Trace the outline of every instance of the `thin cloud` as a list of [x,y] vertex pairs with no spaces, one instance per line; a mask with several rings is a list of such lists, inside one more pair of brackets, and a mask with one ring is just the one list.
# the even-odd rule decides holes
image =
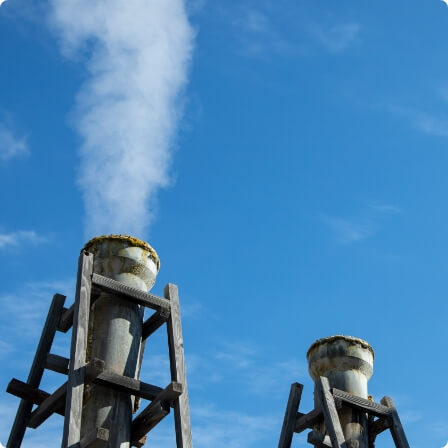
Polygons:
[[[266,363],[263,350],[250,344],[237,343],[221,345],[211,350],[204,350],[200,353],[186,352],[188,382],[190,390],[207,390],[219,384],[224,387],[228,378],[232,378],[233,385],[242,387],[245,394],[259,396],[263,396],[270,389],[270,397],[281,398],[282,386],[305,377],[307,369],[305,365],[295,358],[281,359],[274,359],[270,362]],[[169,384],[169,366],[166,353],[155,351],[153,343],[145,351],[143,362],[142,372],[148,372],[150,376],[147,380],[156,384]],[[257,372],[255,378],[253,372]]]
[[[3,442],[7,442],[9,435],[17,410],[18,402],[19,400],[15,398],[8,394],[6,394],[2,397],[2,401],[0,404],[0,436]],[[4,446],[0,443],[0,448],[7,448]]]
[[[271,438],[273,434],[277,434],[280,428],[285,396],[283,386],[306,375],[306,366],[294,359],[274,360],[267,365],[263,349],[249,343],[227,343],[214,348],[210,351],[204,350],[199,353],[186,353],[188,382],[190,393],[190,403],[193,438],[196,448],[207,448],[211,446],[218,448],[251,448],[257,446],[264,440]],[[264,397],[268,391],[270,397],[278,398],[282,411],[274,415],[261,411],[256,414],[249,414],[236,407],[231,409],[220,406],[213,400],[213,392],[219,383],[220,390],[228,386],[233,390],[243,390],[239,394],[239,400],[244,395]],[[142,380],[162,386],[169,383],[171,377],[167,353],[155,352],[155,345],[153,341],[146,349],[142,370]],[[163,426],[151,434],[152,445],[169,446],[174,443],[174,433],[171,425]],[[212,397],[196,401],[202,390],[202,397]]]
[[359,35],[361,28],[359,24],[353,23],[348,24],[340,24],[327,27],[320,25],[314,25],[311,29],[311,34],[325,49],[331,53],[338,53],[342,52],[359,40]]
[[291,358],[283,361],[278,361],[262,366],[258,363],[256,367],[257,374],[247,378],[247,382],[246,386],[249,392],[256,395],[261,395],[268,389],[272,398],[283,398],[282,385],[291,383],[306,376],[306,368],[303,363],[294,358]]
[[0,359],[5,358],[5,356],[9,355],[13,350],[13,347],[11,343],[6,341],[0,340]]
[[279,418],[268,415],[249,415],[245,413],[237,411],[229,411],[218,409],[211,405],[204,404],[192,407],[193,433],[195,444],[198,448],[207,448],[212,446],[215,448],[248,448],[254,446],[259,446],[260,442],[277,431],[281,422]]
[[[37,432],[29,429],[26,431],[24,439],[21,445],[21,448],[46,448],[60,445],[62,431],[63,419],[61,415],[53,414]],[[0,427],[0,431],[4,438],[4,441],[8,440],[10,431],[13,424],[19,401],[17,397],[10,397],[13,398],[0,406],[9,408],[5,413],[5,419]],[[0,408],[0,415],[4,415]]]
[[206,4],[206,0],[186,0],[186,7],[189,15],[192,15],[200,13],[204,8]]
[[25,137],[16,135],[9,127],[4,124],[0,124],[0,160],[5,161],[18,157],[28,156],[30,152]]
[[[0,301],[3,312],[0,316],[0,323],[4,328],[9,327],[9,331],[3,335],[3,342],[13,347],[18,348],[21,343],[26,341],[30,337],[35,337],[39,335],[52,298],[55,293],[74,296],[74,280],[67,280],[67,281],[51,282],[37,282],[25,284],[23,288],[14,292],[0,294]],[[14,326],[9,326],[9,315],[15,315]]]
[[437,90],[436,95],[440,104],[438,108],[444,112],[441,113],[425,110],[421,107],[415,107],[399,104],[393,101],[389,100],[383,103],[379,104],[379,107],[400,118],[404,118],[413,125],[414,128],[426,134],[436,137],[448,138],[448,115],[446,112],[446,105],[448,102],[448,88],[444,86]]
[[193,301],[191,302],[185,301],[182,306],[182,318],[183,320],[190,319],[195,319],[199,317],[203,316],[206,311],[206,307],[201,303],[198,301]]
[[28,243],[35,245],[44,243],[47,241],[45,237],[39,235],[33,230],[21,230],[17,231],[8,233],[0,233],[0,249],[7,247],[16,247]]
[[427,425],[427,430],[430,431],[438,436],[442,439],[446,438],[446,434],[448,431],[448,427],[446,423],[447,420],[445,415],[439,415],[437,420],[435,421],[431,421],[431,423]]
[[403,210],[399,207],[395,205],[391,204],[379,203],[374,203],[369,206],[371,210],[373,210],[381,213],[390,214],[399,214],[403,213]]
[[305,18],[301,17],[294,21],[294,26],[296,37],[292,39],[284,34],[285,20],[279,26],[275,20],[278,11],[272,7],[256,5],[257,7],[242,6],[238,8],[232,8],[225,15],[234,28],[239,45],[239,49],[250,55],[260,57],[275,54],[288,56],[292,55],[296,56],[306,54],[309,50],[309,46],[313,47],[317,44],[324,48],[328,53],[339,53],[360,42],[361,25],[357,23],[344,23],[332,25],[327,25],[318,21],[311,21]]
[[247,55],[258,57],[264,57],[273,54],[287,54],[294,51],[291,43],[284,39],[279,31],[266,12],[256,8],[242,7],[235,12],[233,7],[232,9],[230,22],[236,32],[237,39],[239,42],[239,48]]
[[87,0],[51,0],[53,25],[61,39],[62,48],[66,55],[80,58],[87,57],[86,67],[89,77],[78,93],[75,126],[82,138],[81,159],[78,182],[83,194],[86,213],[86,236],[108,233],[126,233],[142,237],[154,217],[156,195],[159,189],[170,184],[169,169],[177,127],[185,100],[183,90],[187,82],[193,47],[194,32],[189,23],[183,0],[130,0],[126,2],[119,0],[108,0],[93,3]]
[[248,368],[253,362],[253,359],[256,354],[256,350],[252,346],[239,343],[237,344],[226,344],[221,350],[217,350],[212,356],[217,360],[226,363],[236,370]]
[[[143,381],[147,381],[153,384],[157,384],[164,387],[166,385],[171,381],[169,359],[167,353],[153,353],[153,344],[152,346],[148,344],[148,347],[145,347],[145,352],[142,363],[141,376]],[[145,372],[149,373],[148,379],[145,376]],[[188,374],[190,370],[188,369]],[[188,363],[187,367],[189,367]]]
[[[5,293],[0,293],[0,303],[2,310],[0,314],[0,327],[4,329],[0,343],[0,361],[7,365],[11,375],[24,381],[26,380],[34,356],[36,345],[42,330],[52,297],[56,292],[73,297],[75,279],[65,281],[34,282],[25,284],[16,291]],[[22,448],[40,448],[55,446],[55,440],[60,440],[63,421],[61,416],[53,416],[46,422],[42,431],[27,431]],[[11,395],[5,393],[0,404],[0,439],[4,444],[7,440],[15,417],[19,400]],[[53,346],[53,352],[68,356],[70,345],[70,341],[67,335],[58,335]],[[59,351],[57,341],[60,336],[66,337],[66,343],[64,349]],[[52,378],[47,372],[44,376],[44,382]],[[72,300],[68,298],[65,306],[70,306]],[[48,390],[48,383],[42,386],[43,390]],[[11,325],[11,316],[14,316],[14,325]],[[58,387],[63,380],[59,378]],[[11,378],[3,378],[8,381]]]
[[369,220],[363,222],[359,222],[337,217],[325,216],[324,221],[333,231],[336,235],[338,242],[344,244],[348,244],[364,240],[369,237],[374,233],[375,229],[374,223]]
[[[198,403],[190,403],[192,426],[192,434],[195,447],[200,448],[248,448],[257,447],[267,439],[276,437],[282,422],[279,416],[275,416],[265,413],[248,414],[239,410],[229,410],[208,401],[202,401]],[[153,446],[176,446],[172,424],[165,419],[151,434],[149,440]]]
[[233,26],[240,32],[244,32],[256,34],[269,34],[273,32],[273,27],[270,19],[267,14],[258,9],[245,7],[240,7],[236,15],[233,9],[230,21]]
[[422,414],[418,412],[411,410],[405,410],[404,412],[400,412],[400,418],[403,424],[409,425],[418,421],[422,419]]
[[425,133],[435,136],[440,137],[448,137],[448,118],[443,118],[423,113],[416,113],[414,116],[414,120],[417,127],[419,129]]
[[448,104],[448,86],[446,85],[442,85],[438,90],[439,94],[443,101],[447,102]]
[[[188,354],[188,372],[190,385],[194,388],[203,388],[218,383],[222,383],[228,377],[236,378],[235,382],[244,387],[245,392],[252,395],[263,395],[267,389],[271,390],[271,396],[275,395],[276,391],[280,391],[282,384],[291,382],[305,376],[306,368],[301,362],[294,358],[280,360],[274,359],[267,364],[262,355],[263,351],[250,344],[236,343],[222,345],[210,353]],[[256,379],[253,374],[255,370],[257,372]]]
[[361,213],[357,213],[354,217],[349,218],[324,215],[322,217],[324,224],[331,229],[337,242],[344,245],[360,242],[371,237],[382,227],[384,218],[392,215],[401,214],[402,210],[395,205],[383,203],[372,203],[365,208]]
[[257,32],[259,33],[269,31],[271,26],[269,19],[266,15],[261,12],[254,9],[247,10],[245,23],[248,30],[252,32]]

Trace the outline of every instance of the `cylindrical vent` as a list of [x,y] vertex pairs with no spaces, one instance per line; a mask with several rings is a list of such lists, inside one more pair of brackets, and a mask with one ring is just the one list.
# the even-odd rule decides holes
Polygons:
[[[317,340],[311,346],[307,354],[310,374],[314,381],[321,376],[328,378],[330,387],[339,389],[364,398],[368,398],[367,384],[373,372],[374,353],[372,347],[364,340],[354,337],[338,335]],[[368,428],[366,415],[347,407],[343,407],[337,411],[348,447],[359,448],[368,448]],[[326,433],[325,425],[321,424],[317,429],[322,433]]]
[[[107,293],[102,293],[92,306],[89,328],[89,339],[87,353],[87,360],[99,359],[103,361],[106,370],[129,377],[139,378],[142,346],[141,341],[143,317],[143,308],[130,302]],[[155,251],[145,242],[128,236],[118,235],[111,235],[92,239],[86,245],[84,249],[94,254],[94,272],[122,283],[126,285],[147,292],[153,286],[159,267],[159,260]],[[85,395],[81,429],[81,437],[100,427],[107,428],[109,432],[108,447],[129,448],[132,414],[135,401],[129,395],[94,385],[87,388]]]

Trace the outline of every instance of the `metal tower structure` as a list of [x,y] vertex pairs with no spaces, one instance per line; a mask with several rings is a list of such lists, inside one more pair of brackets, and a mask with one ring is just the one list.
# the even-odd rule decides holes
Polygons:
[[[22,399],[21,400],[6,448],[20,448],[26,428],[37,428],[55,412],[65,417],[61,448],[109,447],[116,448],[127,446],[143,447],[147,435],[173,408],[177,448],[192,448],[187,384],[179,303],[177,285],[167,284],[162,298],[96,273],[94,267],[94,254],[83,250],[79,258],[75,302],[70,308],[64,308],[65,296],[56,294],[53,298],[29,374],[27,383],[12,378],[6,391]],[[94,306],[103,297],[124,304],[130,304],[140,310],[144,307],[155,311],[146,321],[140,320],[137,343],[139,360],[133,360],[136,364],[141,361],[142,351],[141,345],[161,327],[166,327],[171,375],[171,382],[163,388],[140,381],[138,373],[128,376],[119,372],[106,360],[95,357],[92,353],[92,317]],[[92,427],[86,434],[85,412],[89,412],[86,403],[87,397],[105,391],[133,408],[135,397],[151,401],[134,419],[130,413],[129,421],[108,416],[101,425]],[[65,333],[72,329],[70,357],[66,358],[52,353],[51,348],[57,330]],[[50,394],[39,388],[45,368],[64,375],[68,378],[56,391]],[[107,321],[107,325],[116,325],[118,318],[113,324]],[[97,421],[89,415],[89,420]]]
[[396,448],[409,448],[408,442],[392,399],[386,396],[377,404],[367,393],[367,382],[373,372],[373,351],[369,344],[358,338],[338,335],[316,341],[310,348],[307,355],[311,375],[315,381],[314,396],[315,407],[312,411],[305,414],[298,411],[303,389],[303,384],[292,383],[280,437],[278,448],[291,448],[294,433],[300,433],[310,428],[307,439],[308,443],[319,448],[374,448],[377,436],[385,430],[390,430]]

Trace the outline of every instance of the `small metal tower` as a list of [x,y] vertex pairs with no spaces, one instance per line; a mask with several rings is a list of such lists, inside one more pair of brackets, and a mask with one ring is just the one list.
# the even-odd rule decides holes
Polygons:
[[[154,264],[154,256],[144,253],[147,244],[129,237],[111,236],[107,242],[101,241],[101,251],[96,246],[93,254],[83,249],[79,259],[75,303],[69,308],[64,308],[65,297],[57,293],[53,298],[26,384],[13,378],[6,390],[21,400],[6,448],[20,448],[26,428],[36,428],[55,412],[64,416],[64,427],[61,448],[79,448],[96,447],[119,448],[125,446],[142,447],[146,440],[146,436],[173,408],[177,448],[192,448],[189,408],[180,311],[177,285],[167,284],[162,298],[110,278],[110,269],[119,269],[116,278],[123,279],[127,275],[140,275],[147,258]],[[140,365],[145,341],[163,325],[167,329],[171,382],[164,388],[143,382],[139,378]],[[128,333],[134,333],[130,326],[137,326],[137,338],[131,341],[133,347],[123,360],[126,365],[121,370],[108,359],[103,340],[96,341],[100,349],[95,347],[96,322],[105,317],[95,312],[95,304],[107,300],[124,307],[125,313],[101,323],[106,330],[106,343],[115,342],[120,344],[120,328],[125,322]],[[50,353],[56,331],[66,332],[72,328],[70,359]],[[51,394],[39,389],[40,384],[45,368],[67,376],[66,382]],[[134,419],[132,414],[136,397],[151,401]],[[142,319],[142,307],[153,309],[154,313],[144,323]],[[129,316],[128,304],[139,312],[140,320]],[[85,412],[94,423],[91,429],[85,421]],[[100,403],[104,398],[115,401],[107,406]],[[106,347],[107,350],[120,351],[120,347]],[[102,350],[105,360],[95,356]],[[138,244],[142,252],[135,249],[135,240]],[[90,410],[85,403],[91,399]],[[105,259],[104,250],[111,252]],[[131,375],[126,375],[131,363]],[[95,272],[106,272],[107,276]],[[113,407],[117,404],[119,412]]]
[[292,383],[278,446],[280,448],[290,448],[294,433],[300,433],[307,429],[311,429],[307,439],[308,443],[319,448],[374,448],[376,437],[385,430],[390,429],[396,448],[410,448],[396,409],[391,398],[385,397],[377,404],[367,394],[367,382],[373,372],[373,350],[367,342],[357,338],[339,335],[318,340],[310,348],[307,355],[310,373],[315,382],[314,396],[315,406],[311,412],[304,414],[298,411],[304,385],[297,383]]

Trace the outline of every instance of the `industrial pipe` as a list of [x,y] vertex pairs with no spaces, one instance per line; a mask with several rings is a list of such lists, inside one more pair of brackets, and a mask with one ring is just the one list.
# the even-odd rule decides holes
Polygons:
[[[144,308],[110,294],[103,292],[93,305],[90,316],[87,360],[99,359],[104,361],[104,369],[118,374],[134,378],[139,378],[142,345],[141,341]],[[157,254],[147,243],[132,237],[120,235],[111,235],[94,238],[85,245],[84,250],[94,254],[94,272],[145,292],[149,291],[155,282],[160,264]],[[86,388],[82,415],[81,438],[100,427],[109,429],[109,441],[106,447],[115,448],[130,448],[132,414],[134,406],[134,398],[124,393],[95,385]]]
[[[366,399],[368,398],[367,384],[373,372],[374,351],[366,341],[355,337],[338,335],[317,340],[312,344],[307,353],[307,357],[309,365],[309,372],[314,381],[321,376],[326,377],[329,381],[330,386]],[[368,448],[368,424],[366,414],[347,407],[338,408],[338,414],[347,444],[347,448]],[[322,424],[317,428],[322,434],[326,433],[325,425]],[[315,401],[317,401],[317,393],[315,389]]]

